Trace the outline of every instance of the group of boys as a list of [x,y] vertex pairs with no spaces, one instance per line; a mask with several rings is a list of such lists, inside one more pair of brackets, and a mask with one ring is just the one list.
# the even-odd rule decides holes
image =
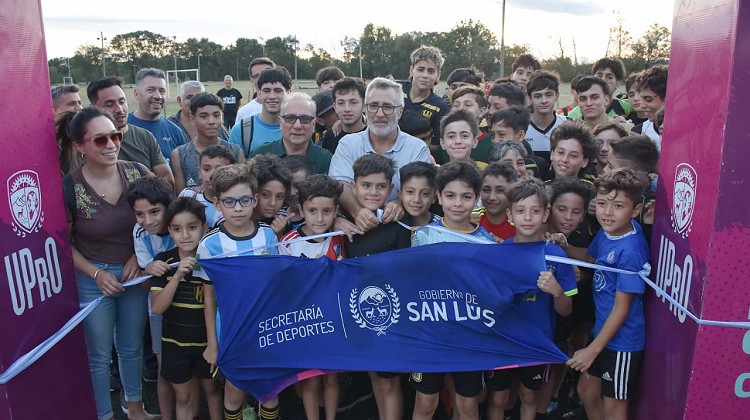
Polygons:
[[[547,240],[546,253],[638,272],[649,257],[646,235],[654,203],[645,200],[655,177],[666,84],[666,68],[658,66],[626,80],[627,99],[611,98],[626,74],[619,60],[603,59],[594,64],[593,76],[578,77],[572,87],[577,106],[556,110],[561,80],[528,54],[514,61],[511,75],[488,86],[475,68],[458,68],[448,76],[448,102],[434,92],[444,62],[439,49],[422,46],[412,53],[408,83],[377,78],[369,85],[334,68],[321,69],[317,79],[320,91],[314,98],[292,93],[290,73],[267,58],[255,59],[248,67],[258,96],[239,109],[228,140],[220,139],[228,99],[198,91],[185,101],[195,138],[183,144],[173,144],[162,134],[161,151],[174,169],[174,187],[168,177],[146,177],[131,184],[127,195],[139,222],[133,231],[139,264],[152,278],[151,312],[163,316],[161,329],[155,325],[160,375],[159,402],[164,418],[193,419],[198,413],[198,398],[202,388],[212,419],[242,419],[246,393],[225,379],[223,393],[215,376],[220,324],[212,281],[196,264],[197,259],[234,251],[338,260],[433,243],[476,241],[514,243]],[[525,302],[530,315],[551,314],[538,322],[564,351],[573,353],[567,367],[581,372],[577,391],[589,419],[626,419],[628,402],[636,387],[645,334],[642,298],[644,283],[636,276],[550,263],[536,281],[541,292]],[[454,416],[477,420],[484,400],[487,419],[504,419],[519,399],[520,419],[551,418],[565,366],[534,366],[485,372],[452,372],[448,381],[454,394]],[[106,92],[122,93],[121,80],[96,81],[88,90],[92,104],[111,109],[120,129],[142,122],[161,109],[160,90],[165,78],[153,69],[143,69],[136,84],[147,105],[128,116],[124,95],[108,98]],[[304,381],[299,388],[307,418],[318,418],[321,404],[328,420],[336,417],[339,392],[339,378],[331,374]],[[400,373],[369,372],[380,418],[398,420],[404,416]],[[444,374],[412,373],[408,379],[416,390],[413,419],[430,419],[436,413]],[[319,155],[325,151],[331,170],[320,170],[308,150],[294,153],[284,142],[296,134]],[[260,406],[260,419],[279,418],[278,397]],[[348,237],[303,238],[335,230],[356,233]],[[628,134],[633,122],[648,137]],[[59,89],[61,95],[71,96],[72,90]],[[278,241],[300,240],[280,247]],[[410,232],[396,221],[415,227]],[[77,102],[67,97],[57,102]]]

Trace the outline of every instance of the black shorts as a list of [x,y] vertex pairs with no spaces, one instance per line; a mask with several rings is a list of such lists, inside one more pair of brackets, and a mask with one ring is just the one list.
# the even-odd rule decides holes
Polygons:
[[494,391],[504,391],[510,389],[513,382],[514,378],[518,377],[521,383],[529,390],[536,391],[540,389],[542,383],[549,381],[550,364],[544,364],[515,368],[494,370],[485,372],[485,382],[489,390]]
[[643,351],[633,352],[621,352],[605,348],[598,356],[588,370],[588,374],[594,376],[601,378],[602,382],[601,390],[602,396],[622,400],[626,400],[635,394],[641,364],[643,356]]
[[162,363],[160,376],[170,383],[179,384],[186,383],[194,376],[204,379],[211,378],[210,366],[203,357],[203,350],[194,348],[186,349],[171,345],[164,345],[162,349]]
[[380,378],[385,379],[389,379],[397,377],[401,375],[400,373],[396,372],[376,372],[377,376]]
[[[463,397],[470,398],[478,396],[483,387],[483,377],[481,371],[473,371],[471,372],[455,372],[449,373],[453,378],[456,393]],[[429,395],[439,393],[443,384],[444,373],[411,373],[409,380],[413,387],[420,393]]]
[[571,326],[574,327],[587,324],[594,325],[595,321],[595,305],[593,299],[593,294],[591,280],[586,281],[582,281],[578,283],[578,293],[572,296],[573,310],[570,318]]

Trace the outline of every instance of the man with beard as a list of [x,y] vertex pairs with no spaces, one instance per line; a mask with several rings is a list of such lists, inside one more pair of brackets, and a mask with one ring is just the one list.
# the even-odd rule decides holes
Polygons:
[[123,80],[118,77],[111,76],[92,81],[87,88],[87,96],[92,106],[108,112],[114,118],[116,126],[123,134],[118,157],[121,160],[135,161],[144,165],[161,178],[174,185],[173,174],[162,153],[159,145],[153,134],[142,128],[128,124],[128,105],[126,96],[122,88]]
[[365,95],[365,109],[369,126],[363,131],[346,135],[341,140],[331,161],[329,175],[343,184],[344,190],[340,199],[340,204],[354,219],[357,226],[366,231],[376,227],[379,223],[374,211],[361,207],[350,185],[354,181],[353,164],[359,157],[369,153],[377,153],[390,158],[397,164],[396,173],[393,177],[393,189],[385,206],[382,219],[383,223],[399,220],[405,214],[396,193],[400,188],[400,182],[397,173],[401,166],[414,161],[430,162],[430,152],[425,142],[401,131],[397,125],[404,108],[404,94],[400,84],[378,76],[368,85]]
[[142,68],[136,75],[136,86],[134,95],[139,107],[132,113],[128,115],[128,123],[145,129],[151,132],[159,143],[163,156],[169,161],[172,150],[186,142],[181,129],[161,115],[165,105],[166,93],[166,76],[163,71],[155,68]]

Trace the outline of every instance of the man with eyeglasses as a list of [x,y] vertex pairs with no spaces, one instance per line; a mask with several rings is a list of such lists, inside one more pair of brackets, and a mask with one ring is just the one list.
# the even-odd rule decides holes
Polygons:
[[279,122],[280,108],[285,98],[291,91],[291,74],[283,67],[265,69],[258,78],[258,95],[256,99],[263,105],[260,113],[244,119],[235,124],[230,133],[229,142],[241,146],[246,158],[249,158],[251,151],[261,145],[275,141],[282,137]]
[[250,157],[261,154],[270,154],[282,157],[289,155],[305,155],[313,165],[316,174],[328,174],[332,154],[327,150],[315,145],[312,141],[312,137],[315,125],[316,105],[309,95],[299,92],[288,94],[280,108],[281,139],[273,142],[262,145],[252,151]]
[[340,204],[354,219],[357,226],[366,231],[376,227],[380,222],[373,211],[362,207],[358,202],[351,187],[353,180],[353,164],[356,159],[368,153],[378,153],[394,160],[397,167],[393,179],[394,187],[383,210],[382,222],[387,223],[401,219],[404,215],[403,207],[396,195],[401,186],[397,171],[401,166],[414,161],[430,162],[430,152],[424,141],[400,131],[398,121],[403,111],[404,103],[403,91],[401,85],[385,78],[377,77],[369,84],[365,93],[365,108],[369,126],[363,131],[346,135],[341,140],[331,161],[329,175],[343,184],[344,190],[340,199]]

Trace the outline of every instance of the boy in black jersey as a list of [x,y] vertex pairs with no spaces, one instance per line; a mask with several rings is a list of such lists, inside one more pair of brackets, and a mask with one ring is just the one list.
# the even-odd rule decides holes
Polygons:
[[432,142],[429,149],[434,152],[439,149],[440,131],[440,122],[442,118],[450,109],[449,105],[433,91],[433,87],[440,81],[440,71],[444,61],[441,51],[437,47],[422,46],[411,52],[411,64],[409,70],[409,82],[403,83],[404,99],[404,110],[413,109],[425,116],[430,122],[433,132]]
[[[393,187],[392,180],[395,170],[395,163],[391,159],[376,153],[371,153],[358,158],[353,165],[354,177],[353,190],[360,205],[375,212],[383,207]],[[381,224],[361,235],[355,235],[352,242],[345,241],[345,254],[349,259],[403,248],[411,247],[411,231],[394,222],[385,224]],[[403,397],[401,391],[400,377],[399,373],[383,372],[368,372],[371,379],[373,391],[375,395],[380,419],[385,420],[400,420],[403,415]]]
[[223,416],[223,401],[218,381],[212,378],[209,365],[202,356],[207,344],[206,331],[203,304],[203,284],[201,280],[193,278],[193,268],[196,263],[196,251],[201,238],[207,227],[204,206],[193,198],[181,197],[170,204],[167,210],[168,231],[177,246],[156,255],[155,260],[180,264],[161,276],[153,278],[151,287],[153,312],[163,316],[162,340],[162,357],[161,376],[171,384],[175,392],[177,420],[193,420],[197,415],[194,401],[200,396],[195,394],[195,389],[191,382],[193,376],[199,378],[207,400],[211,420],[220,420]]

